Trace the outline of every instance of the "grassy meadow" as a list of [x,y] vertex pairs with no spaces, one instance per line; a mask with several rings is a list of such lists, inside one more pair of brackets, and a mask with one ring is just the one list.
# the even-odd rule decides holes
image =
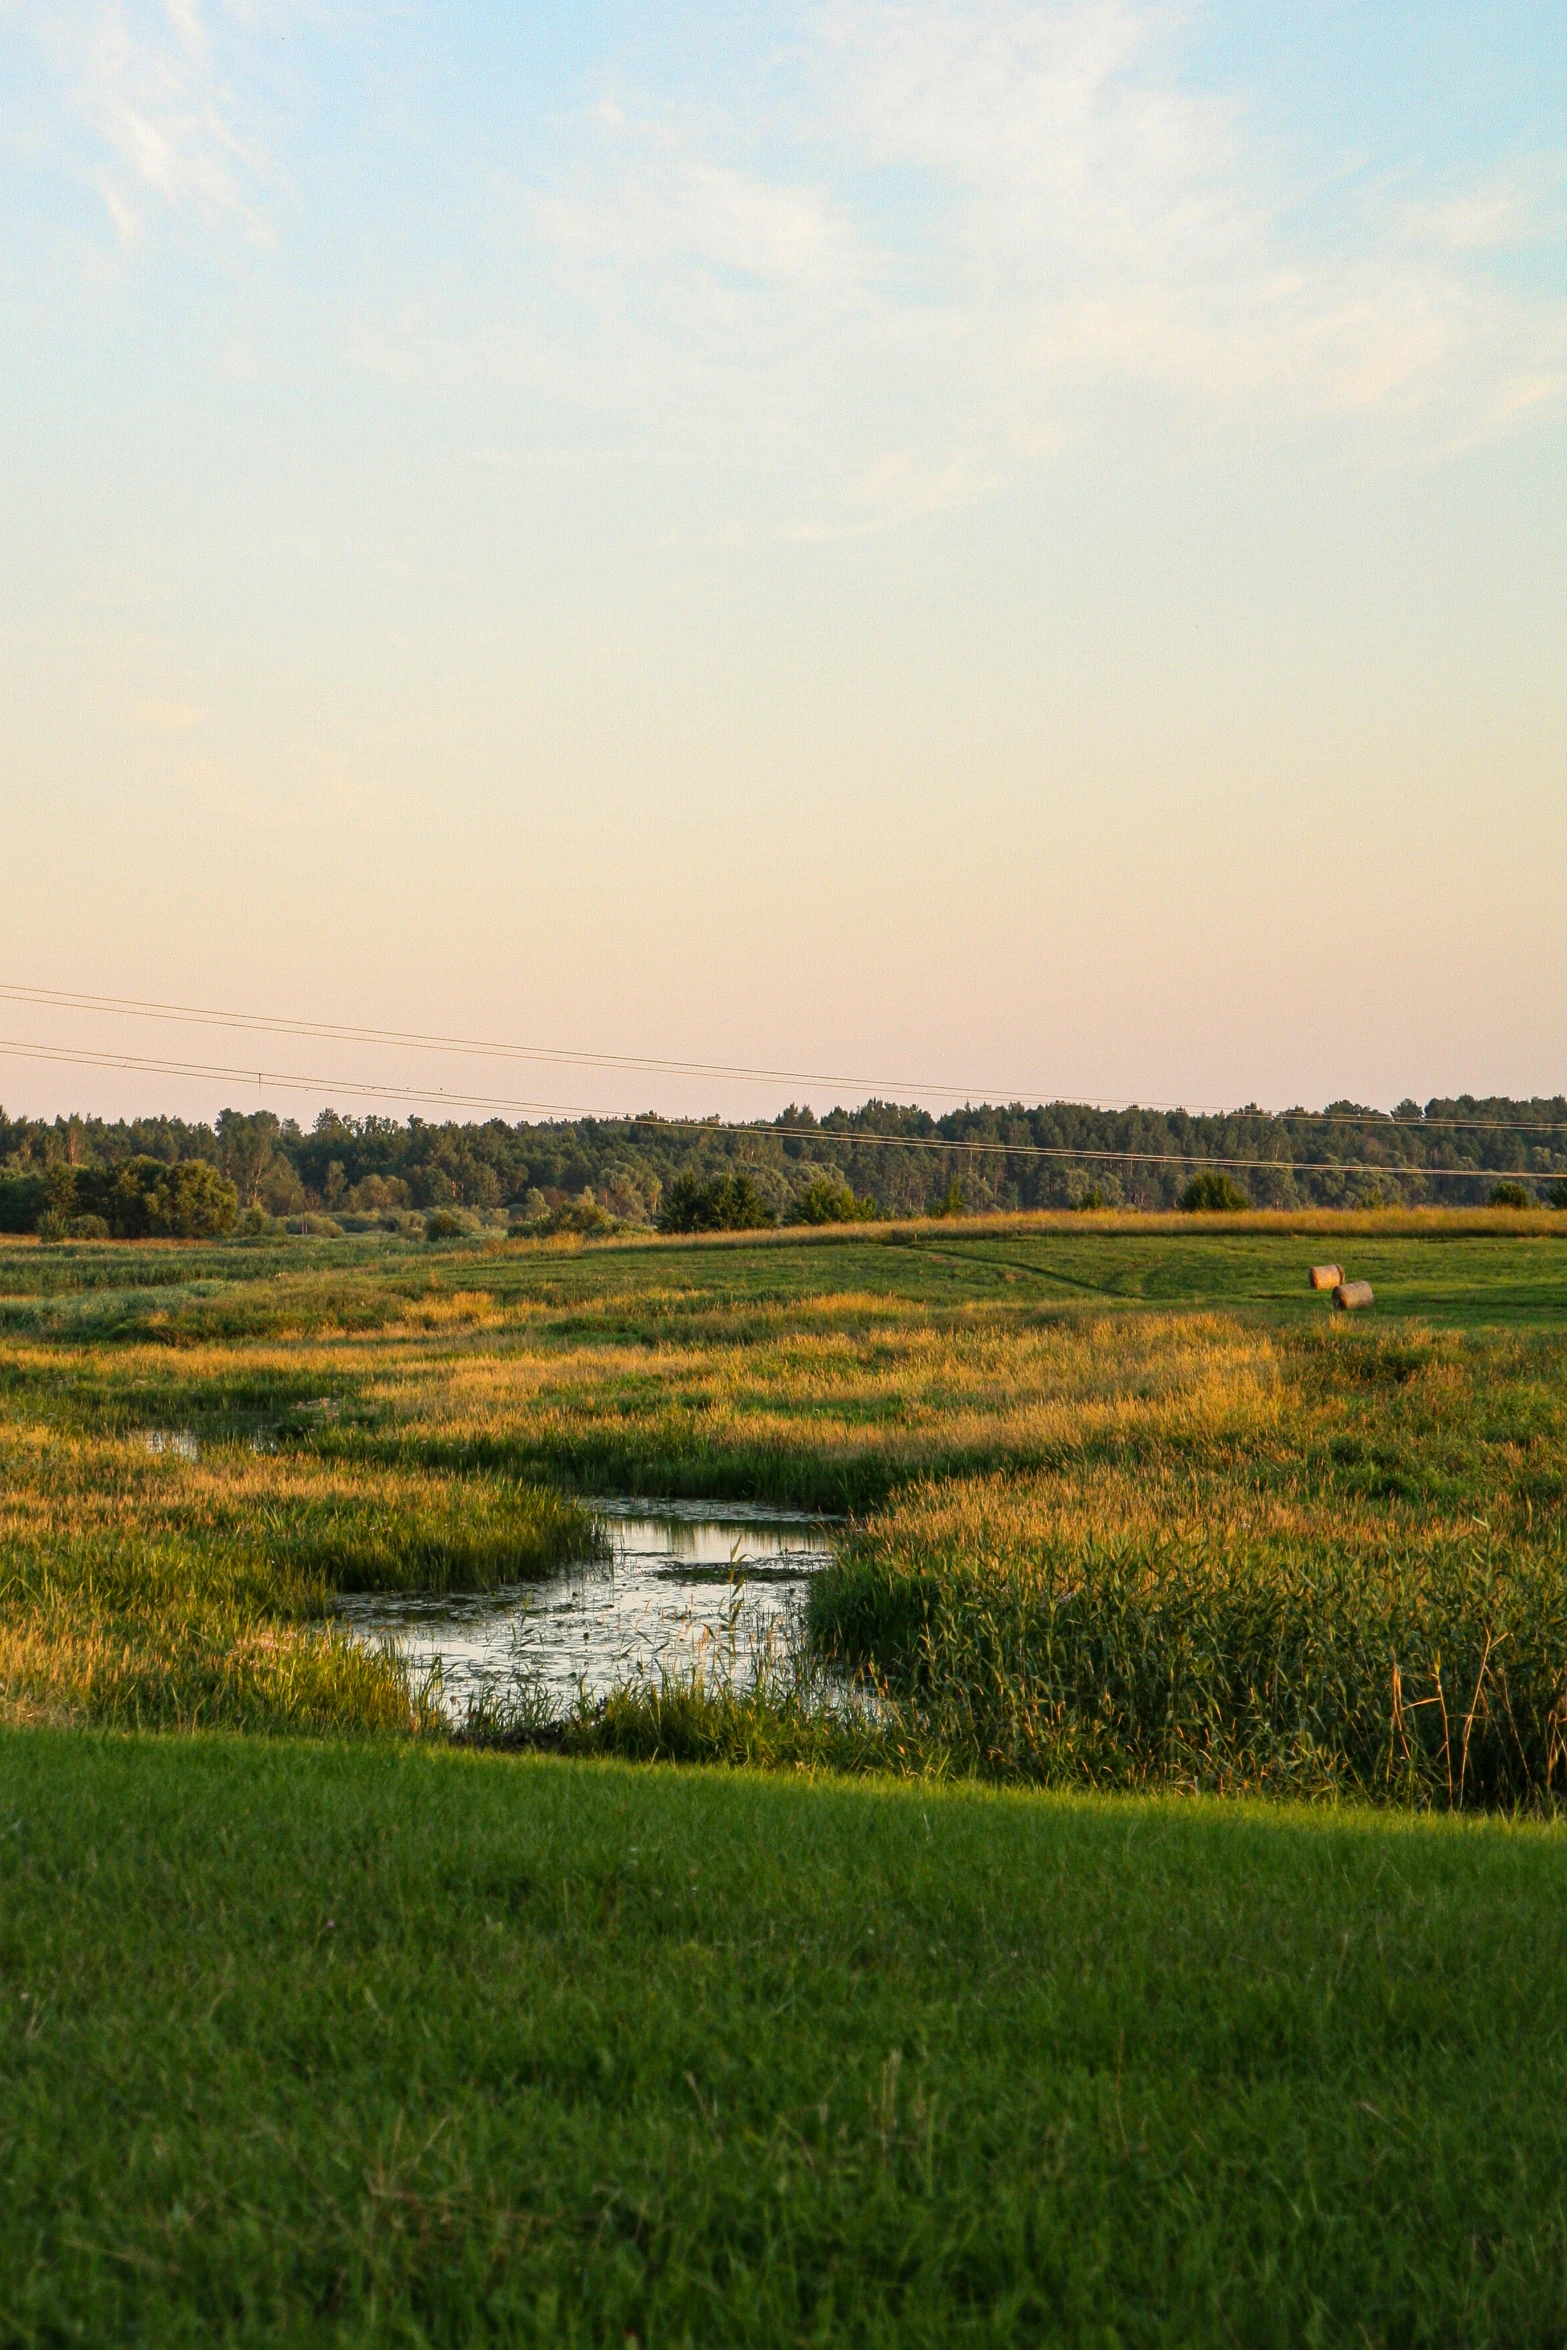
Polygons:
[[[731,1691],[570,1727],[577,1742],[630,1741],[636,1752],[789,1753],[1094,1785],[1366,1796],[1450,1807],[1552,1803],[1567,1778],[1567,1226],[1559,1219],[1466,1217],[1169,1225],[1078,1218],[722,1242],[436,1248],[390,1241],[200,1249],[16,1246],[0,1255],[0,1702],[11,1719],[275,1729],[432,1727],[397,1667],[336,1635],[329,1612],[338,1591],[470,1589],[541,1574],[592,1538],[581,1499],[603,1491],[772,1501],[847,1515],[838,1563],[812,1595],[813,1654],[878,1691],[877,1736]],[[1338,1317],[1304,1276],[1329,1247],[1377,1285],[1372,1316]]]
[[686,2344],[1333,2343],[1556,2345],[1567,2325],[1567,1906],[1560,1843],[1548,1830],[1211,1803],[1067,1798],[451,1753],[427,1742],[140,1739],[39,1731],[1,1741],[4,2030],[0,2030],[0,2335],[9,2342]]
[[[1567,1998],[1567,1216],[1482,1214],[1230,1219],[1032,1218],[594,1247],[365,1240],[0,1249],[0,2341],[899,2341],[1555,2343],[1567,2336]],[[429,1693],[334,1625],[338,1593],[472,1589],[543,1576],[594,1543],[593,1494],[769,1499],[845,1517],[797,1656],[749,1678],[631,1691],[547,1726],[548,1756],[453,1739]],[[1375,1283],[1374,1312],[1336,1316],[1305,1276],[1324,1257]]]

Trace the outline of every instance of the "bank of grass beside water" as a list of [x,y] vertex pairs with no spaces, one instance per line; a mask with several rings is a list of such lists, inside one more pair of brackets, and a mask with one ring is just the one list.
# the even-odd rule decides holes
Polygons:
[[141,1728],[358,1731],[436,1730],[442,1719],[393,1654],[367,1650],[331,1622],[333,1600],[342,1592],[475,1590],[538,1577],[603,1545],[590,1515],[568,1498],[508,1481],[444,1478],[420,1471],[215,1445],[191,1460],[172,1449],[151,1452],[143,1439],[84,1437],[0,1424],[0,1714],[13,1720],[89,1721]]
[[1189,2344],[1558,2345],[1567,2330],[1567,1848],[1554,1830],[1185,1802],[1098,1801],[456,1755],[428,1744],[0,1734],[0,2338],[18,2343],[522,2343]]
[[812,1589],[810,1623],[818,1648],[883,1691],[882,1714],[955,1765],[993,1775],[1099,1788],[1173,1786],[1217,1792],[1329,1796],[1443,1807],[1559,1807],[1567,1796],[1567,1547],[1559,1524],[1536,1541],[1350,1526],[1337,1544],[1328,1525],[1301,1534],[1270,1526],[1173,1524],[1150,1534],[1062,1525],[1061,1496],[1039,1483],[1018,1487],[996,1482],[924,1490],[863,1531]]

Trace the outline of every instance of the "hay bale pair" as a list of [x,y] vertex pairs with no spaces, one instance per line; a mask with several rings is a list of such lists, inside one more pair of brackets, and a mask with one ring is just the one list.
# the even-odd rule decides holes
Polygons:
[[1374,1302],[1374,1293],[1371,1284],[1363,1280],[1346,1282],[1342,1266],[1335,1264],[1314,1265],[1310,1271],[1309,1281],[1312,1291],[1331,1290],[1334,1310],[1353,1311],[1371,1306]]

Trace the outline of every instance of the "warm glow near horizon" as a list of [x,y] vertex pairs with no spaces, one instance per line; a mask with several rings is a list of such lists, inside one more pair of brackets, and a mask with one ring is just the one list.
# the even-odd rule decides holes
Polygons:
[[127,4],[0,9],[0,526],[1,983],[647,1058],[820,1073],[843,1084],[475,1062],[369,1043],[256,1037],[17,1001],[0,1004],[7,1042],[298,1074],[305,1089],[0,1055],[0,1101],[10,1113],[398,1109],[354,1087],[404,1085],[571,1107],[758,1115],[885,1092],[1215,1104],[1561,1092],[1567,1067],[1567,31],[1541,6],[950,5],[397,11]]

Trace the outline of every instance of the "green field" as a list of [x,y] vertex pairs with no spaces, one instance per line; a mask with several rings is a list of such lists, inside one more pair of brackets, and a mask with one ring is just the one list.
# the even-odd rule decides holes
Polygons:
[[1556,1834],[1182,1803],[1096,1802],[450,1755],[424,1748],[33,1735],[4,1741],[1,2332],[12,2342],[1156,2343],[1559,2344],[1567,2327],[1567,1862]]
[[[583,1249],[356,1241],[0,1249],[0,2177],[0,2341],[1560,2343],[1567,2335],[1563,2093],[1567,1750],[1567,1217],[1030,1221]],[[610,1490],[776,1499],[851,1511],[791,1675],[635,1692],[548,1732],[567,1755],[461,1750],[399,1665],[335,1631],[338,1591],[461,1588],[542,1575],[592,1535],[582,1498]],[[1376,1284],[1373,1314],[1335,1317],[1304,1275],[1323,1256]],[[767,1762],[771,1770],[686,1771],[630,1757]],[[877,1694],[849,1718],[830,1696],[844,1670]]]
[[281,1323],[315,1324],[334,1301],[363,1316],[412,1289],[461,1287],[457,1269],[498,1299],[561,1310],[619,1300],[628,1314],[684,1304],[784,1306],[824,1295],[855,1293],[939,1310],[967,1304],[1196,1307],[1255,1314],[1287,1324],[1321,1317],[1327,1301],[1306,1291],[1302,1269],[1319,1256],[1346,1256],[1351,1276],[1375,1283],[1382,1313],[1428,1318],[1445,1326],[1562,1328],[1567,1321],[1567,1219],[1557,1214],[1256,1215],[1245,1218],[1018,1218],[698,1240],[632,1240],[580,1249],[510,1243],[435,1248],[377,1238],[334,1242],[40,1248],[0,1241],[0,1330],[130,1334],[156,1317],[179,1335],[258,1334]]

